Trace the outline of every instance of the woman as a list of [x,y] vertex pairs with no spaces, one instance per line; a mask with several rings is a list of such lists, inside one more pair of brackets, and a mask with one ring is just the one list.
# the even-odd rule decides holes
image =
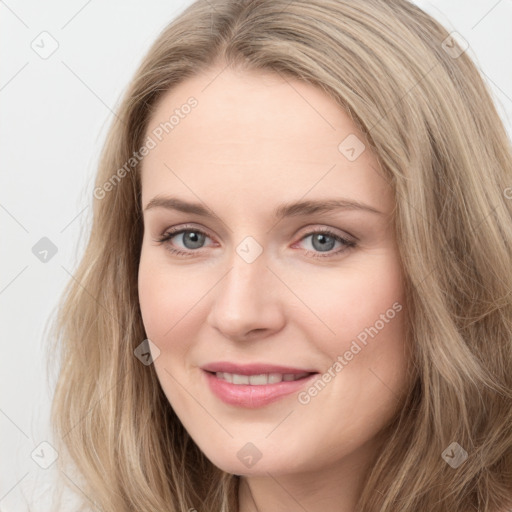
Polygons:
[[147,55],[129,87],[109,133],[96,179],[92,232],[83,259],[64,296],[55,327],[62,359],[52,414],[64,473],[72,466],[78,470],[85,504],[105,511],[152,510],[266,511],[277,510],[503,512],[512,506],[512,294],[512,147],[485,85],[462,47],[440,24],[406,0],[211,1],[194,3],[164,30]]

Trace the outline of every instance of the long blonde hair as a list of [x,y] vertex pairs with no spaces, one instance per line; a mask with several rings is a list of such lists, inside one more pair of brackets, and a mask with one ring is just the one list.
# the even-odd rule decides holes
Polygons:
[[[437,21],[406,0],[208,0],[195,2],[165,28],[145,57],[125,93],[103,150],[96,180],[92,227],[83,258],[62,297],[49,350],[60,355],[59,375],[51,412],[61,468],[68,475],[75,468],[84,508],[95,506],[105,512],[202,510],[232,512],[238,510],[237,493],[240,478],[222,471],[211,463],[190,438],[163,393],[152,365],[145,366],[134,355],[134,349],[146,338],[138,302],[137,277],[143,230],[140,196],[140,162],[133,157],[143,145],[148,119],[162,95],[175,85],[214,65],[269,71],[308,82],[332,96],[362,130],[380,160],[396,196],[396,234],[404,272],[409,319],[407,336],[414,353],[415,382],[404,406],[384,433],[387,440],[368,473],[357,510],[363,512],[469,512],[501,512],[512,506],[512,148],[489,91],[469,56]],[[440,455],[455,441],[469,454],[467,460],[455,469]]]

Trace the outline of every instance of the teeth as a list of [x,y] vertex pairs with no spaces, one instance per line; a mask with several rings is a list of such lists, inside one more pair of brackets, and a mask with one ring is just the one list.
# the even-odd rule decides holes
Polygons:
[[276,373],[252,375],[243,375],[224,372],[216,372],[216,377],[218,378],[234,384],[257,385],[275,384],[284,381],[294,381],[305,377],[309,375],[309,373],[295,374],[284,374]]
[[232,374],[232,383],[235,384],[249,384],[249,376],[245,375]]
[[260,374],[258,375],[253,375],[249,376],[249,383],[252,385],[263,385],[268,383],[268,376],[265,374]]
[[268,374],[268,384],[272,384],[281,382],[283,379],[283,375],[278,373],[272,373]]

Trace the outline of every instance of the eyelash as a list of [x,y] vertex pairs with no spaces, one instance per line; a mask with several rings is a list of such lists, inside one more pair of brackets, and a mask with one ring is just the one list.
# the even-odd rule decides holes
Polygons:
[[[305,250],[306,254],[314,253],[308,257],[319,258],[328,258],[333,257],[356,246],[355,242],[339,235],[325,228],[321,228],[310,232],[303,236],[300,240],[301,241],[310,236],[316,234],[325,234],[342,243],[344,247],[326,255],[309,250]],[[161,237],[154,241],[163,244],[169,241],[177,235],[187,232],[193,232],[198,233],[210,238],[205,232],[199,229],[188,227],[190,228],[183,227],[185,228],[179,228],[165,232]],[[197,250],[182,251],[169,246],[165,248],[175,255],[192,256],[192,252],[197,252]]]

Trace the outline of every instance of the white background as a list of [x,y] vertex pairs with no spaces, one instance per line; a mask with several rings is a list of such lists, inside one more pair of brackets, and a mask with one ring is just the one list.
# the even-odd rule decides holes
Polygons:
[[[29,1],[0,0],[0,103],[0,147],[2,166],[0,181],[0,219],[2,230],[2,259],[0,279],[0,312],[2,320],[0,419],[1,444],[0,507],[3,512],[45,510],[43,496],[56,469],[39,467],[30,456],[42,441],[50,440],[48,421],[53,382],[46,374],[44,355],[44,328],[66,283],[70,279],[86,240],[89,227],[95,169],[107,129],[123,92],[146,51],[163,28],[192,1],[173,0],[144,2],[132,0],[116,3],[111,0]],[[512,0],[479,0],[416,1],[448,29],[458,31],[470,44],[468,51],[492,89],[497,106],[512,139]],[[30,47],[45,30],[58,42],[58,49],[47,59],[42,58]],[[55,244],[58,252],[45,264],[35,257],[31,249],[44,236]]]

